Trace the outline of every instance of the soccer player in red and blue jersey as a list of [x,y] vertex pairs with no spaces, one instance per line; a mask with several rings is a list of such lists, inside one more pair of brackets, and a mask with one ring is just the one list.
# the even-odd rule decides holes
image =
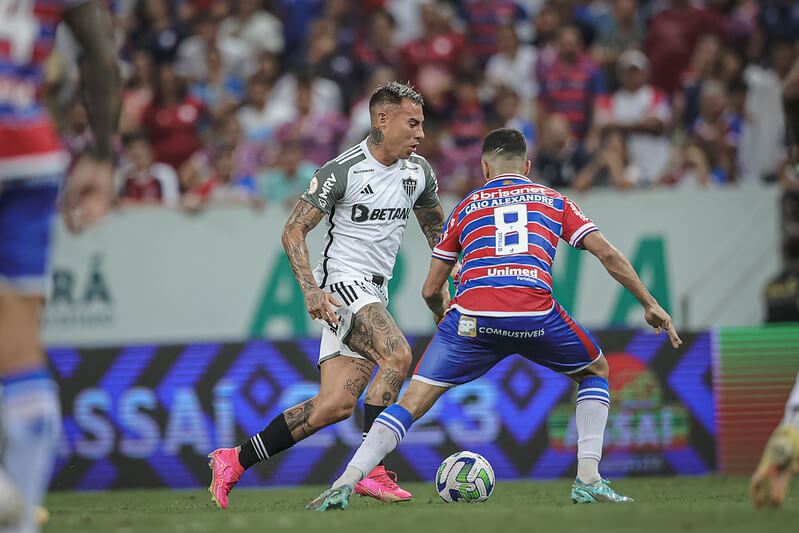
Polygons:
[[44,295],[50,235],[58,192],[69,162],[41,98],[44,77],[43,64],[52,50],[57,24],[64,20],[81,47],[82,90],[94,138],[92,149],[74,164],[60,201],[66,226],[77,231],[102,218],[110,203],[112,186],[111,138],[116,129],[120,98],[120,86],[109,15],[93,0],[0,0],[0,371],[3,450],[0,471],[0,527],[13,526],[13,531],[28,532],[39,530],[33,514],[49,484],[61,423],[57,388],[49,373],[38,332],[39,316]]
[[[342,476],[328,490],[308,505],[308,509],[346,508],[353,486],[402,440],[413,422],[425,414],[446,390],[478,378],[504,358],[515,353],[574,379],[578,384],[576,419],[578,438],[578,472],[570,496],[575,503],[628,502],[633,500],[614,491],[598,471],[610,401],[607,362],[594,338],[553,299],[551,268],[559,238],[596,256],[614,279],[631,291],[644,308],[646,321],[658,331],[666,330],[675,349],[682,343],[668,314],[645,288],[628,260],[602,236],[595,224],[568,198],[525,177],[530,168],[524,134],[514,129],[499,129],[484,139],[481,164],[486,184],[468,195],[454,210],[435,249],[422,293],[439,326],[414,374],[411,384],[400,400],[380,414]],[[462,260],[455,297],[447,303],[440,291],[461,256]]]

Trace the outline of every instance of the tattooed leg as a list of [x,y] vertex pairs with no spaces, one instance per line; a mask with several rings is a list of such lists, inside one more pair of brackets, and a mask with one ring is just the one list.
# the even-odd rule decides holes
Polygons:
[[390,405],[396,401],[410,365],[412,357],[410,346],[386,307],[378,302],[364,306],[354,317],[352,329],[345,342],[353,350],[380,366],[380,370],[367,391],[365,402],[374,405]]
[[321,366],[321,383],[318,395],[302,403],[288,409],[283,413],[292,438],[297,442],[332,424],[350,417],[357,400],[362,394],[372,375],[375,365],[369,361],[342,356],[324,361]]

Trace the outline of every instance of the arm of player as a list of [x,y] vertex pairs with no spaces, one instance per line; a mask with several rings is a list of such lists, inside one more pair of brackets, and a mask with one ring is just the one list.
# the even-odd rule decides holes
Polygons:
[[[440,204],[433,207],[425,208],[418,208],[414,209],[414,213],[431,250],[438,244],[444,226],[445,220],[443,210]],[[449,292],[449,288],[447,284],[443,284],[439,290],[441,299],[445,300],[444,306],[445,310],[450,298]],[[436,322],[443,316],[443,312],[437,319]]]
[[414,209],[414,213],[419,223],[421,229],[428,243],[431,250],[437,245],[441,235],[445,221],[443,210],[439,204],[434,207],[424,208],[418,208]]
[[423,286],[422,295],[427,305],[433,313],[437,324],[442,320],[449,303],[449,296],[447,284],[447,279],[452,273],[454,267],[459,263],[432,258],[428,274]]
[[81,91],[94,139],[93,157],[98,161],[110,162],[113,154],[112,137],[117,131],[121,106],[121,81],[115,52],[116,48],[109,16],[96,0],[91,0],[64,12],[64,21],[81,47]]
[[121,85],[110,18],[95,0],[91,0],[65,11],[64,21],[81,47],[81,90],[94,140],[93,152],[80,158],[72,170],[62,198],[62,212],[65,224],[70,231],[77,232],[101,219],[110,207],[113,188],[112,136],[116,133],[121,105]]
[[604,237],[600,231],[593,231],[582,239],[583,247],[597,257],[608,272],[613,278],[631,292],[645,310],[645,319],[655,330],[659,334],[661,329],[665,330],[669,336],[672,345],[675,349],[682,343],[673,324],[672,318],[658,303],[645,287],[627,258]]
[[310,266],[309,254],[305,238],[310,230],[317,226],[325,215],[325,212],[302,199],[297,202],[286,223],[282,232],[282,243],[295,277],[304,295],[306,307],[311,317],[315,319],[322,319],[329,323],[334,324],[339,323],[334,308],[343,305],[335,297],[319,288],[312,274]]

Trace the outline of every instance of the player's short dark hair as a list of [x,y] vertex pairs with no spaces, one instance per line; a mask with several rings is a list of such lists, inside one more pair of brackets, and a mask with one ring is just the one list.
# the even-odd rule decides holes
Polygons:
[[401,103],[403,99],[407,99],[417,104],[421,105],[425,104],[423,98],[410,83],[403,83],[396,81],[392,81],[379,86],[372,94],[369,101],[369,109],[371,113],[377,105],[397,105]]
[[527,144],[524,135],[518,130],[510,128],[500,128],[489,133],[483,141],[482,150],[482,155],[485,156],[489,155],[502,157],[506,159],[521,158],[526,158],[527,154]]

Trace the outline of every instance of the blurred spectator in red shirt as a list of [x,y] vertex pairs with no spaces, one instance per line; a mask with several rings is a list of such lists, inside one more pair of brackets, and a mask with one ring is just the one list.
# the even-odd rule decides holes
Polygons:
[[212,163],[213,173],[209,179],[193,189],[185,195],[183,202],[184,207],[190,211],[196,211],[211,203],[219,205],[245,205],[260,209],[263,205],[263,201],[258,194],[256,182],[252,176],[235,176],[234,167],[233,147],[221,146],[216,149]]
[[235,13],[224,19],[220,24],[218,31],[220,37],[236,37],[246,42],[255,53],[267,51],[273,54],[280,54],[284,49],[283,26],[280,20],[272,14],[262,8],[262,3],[258,0],[238,0]]
[[313,163],[320,167],[335,157],[339,152],[339,142],[347,127],[346,117],[336,112],[329,113],[317,112],[312,109],[312,92],[311,79],[307,77],[301,77],[297,82],[295,107],[297,111],[296,117],[280,126],[275,134],[278,145],[288,141],[296,141],[302,149],[304,159]]
[[[233,148],[233,154],[234,176],[254,176],[265,163],[263,144],[250,142],[246,138],[236,115],[229,115],[221,121],[213,132],[214,139],[218,139],[221,146]],[[213,163],[218,145],[210,144],[194,154],[179,168],[179,178],[182,191],[190,190],[210,178],[213,173]]]
[[449,88],[460,61],[464,46],[464,38],[452,29],[450,22],[452,14],[449,7],[439,2],[432,2],[422,6],[420,12],[423,29],[422,37],[409,43],[402,48],[401,55],[405,76],[417,86],[426,99],[433,96],[432,106],[442,105],[435,96],[441,96],[440,86]]
[[525,10],[517,3],[510,0],[465,0],[461,5],[462,14],[467,26],[469,56],[476,61],[478,67],[483,68],[490,57],[498,52],[497,35],[499,26],[503,23],[518,23],[524,21],[527,17]]
[[580,34],[576,26],[566,26],[560,30],[558,42],[558,57],[554,65],[544,74],[539,96],[539,121],[547,114],[561,114],[569,120],[574,136],[581,141],[588,131],[593,111],[593,103],[596,96],[604,92],[604,83],[601,73],[588,56],[583,53]]
[[119,125],[119,131],[122,135],[136,131],[140,128],[143,114],[152,101],[153,93],[153,66],[151,56],[143,50],[138,50],[133,53],[131,64],[132,71],[122,98],[122,106]]
[[363,71],[370,72],[379,66],[386,65],[397,65],[400,61],[400,50],[395,42],[394,35],[396,24],[394,19],[390,13],[381,9],[373,12],[369,18],[369,26],[365,36],[355,43],[354,57]]
[[198,123],[205,111],[201,103],[189,96],[185,80],[176,75],[172,66],[167,63],[158,67],[153,101],[143,114],[142,123],[146,129],[154,150],[156,160],[170,165],[174,168],[179,168],[201,145],[198,135]]
[[529,102],[538,95],[538,85],[536,75],[537,53],[534,47],[520,43],[515,27],[512,23],[505,23],[499,26],[497,37],[498,52],[489,59],[486,68],[486,80],[492,90],[502,86],[506,86],[512,89],[521,99],[525,112],[529,112]]
[[245,79],[256,70],[255,54],[248,44],[241,39],[231,36],[222,36],[218,34],[218,23],[206,12],[199,12],[195,17],[193,26],[194,34],[182,42],[178,50],[178,56],[175,66],[177,72],[193,81],[207,76],[206,52],[208,48],[215,48],[219,50],[223,71],[226,76],[234,76]]
[[723,18],[717,13],[703,8],[696,8],[691,5],[689,0],[669,0],[669,7],[654,17],[647,30],[645,48],[652,65],[652,84],[671,94],[680,89],[680,75],[688,67],[694,48],[700,35],[707,33],[714,33],[723,37],[726,31]]
[[137,133],[125,138],[125,153],[128,163],[120,169],[121,183],[118,194],[118,201],[119,205],[142,204],[162,204],[169,207],[175,207],[179,201],[178,178],[174,169],[168,165],[154,162],[152,149],[146,136],[142,133]]
[[668,160],[670,153],[670,144],[665,132],[670,120],[670,110],[665,92],[646,84],[649,72],[649,62],[642,52],[635,50],[628,50],[621,55],[618,62],[619,78],[621,82],[621,88],[611,95],[604,95],[597,98],[593,130],[597,139],[607,131],[614,130],[623,134],[623,141],[627,141],[625,151],[629,159],[640,171],[639,185],[651,185],[659,178]]

